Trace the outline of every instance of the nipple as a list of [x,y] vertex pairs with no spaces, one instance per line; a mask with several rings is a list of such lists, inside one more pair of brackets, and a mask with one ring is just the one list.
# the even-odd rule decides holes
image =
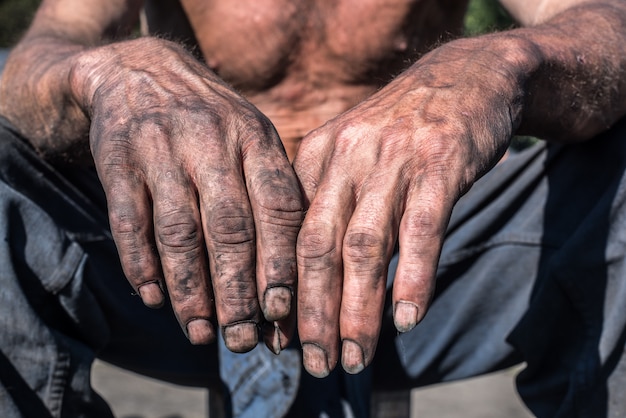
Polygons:
[[205,58],[205,60],[206,63],[209,68],[214,71],[217,72],[219,68],[219,61],[214,57],[209,57]]
[[406,51],[408,48],[408,42],[406,38],[407,37],[402,36],[397,38],[393,41],[393,47],[395,51],[402,52]]

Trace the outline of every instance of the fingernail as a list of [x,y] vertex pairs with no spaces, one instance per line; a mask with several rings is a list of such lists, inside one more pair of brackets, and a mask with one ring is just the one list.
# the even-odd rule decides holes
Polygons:
[[164,303],[164,296],[162,290],[157,282],[149,282],[144,284],[143,284],[138,287],[138,292],[142,300],[145,305],[152,308],[156,308],[161,307]]
[[253,322],[243,322],[227,326],[223,328],[224,341],[227,348],[232,352],[243,353],[250,351],[257,345],[259,338],[257,325]]
[[322,348],[315,344],[311,343],[302,343],[303,355],[303,363],[307,371],[313,376],[319,378],[323,378],[329,375],[330,371],[326,352]]
[[289,287],[281,286],[267,288],[264,297],[264,308],[263,312],[267,321],[274,321],[282,319],[289,315],[291,307],[292,291]]
[[208,321],[204,319],[193,319],[186,324],[188,338],[193,345],[202,345],[212,343],[215,339],[215,332],[212,324]]
[[400,301],[395,304],[394,313],[394,322],[397,330],[402,333],[407,332],[414,328],[417,324],[418,316],[418,308],[416,304],[409,302],[404,301]]
[[267,330],[265,333],[265,338],[264,338],[266,346],[276,355],[280,354],[281,350],[281,338],[280,336],[281,332],[279,327],[277,323],[272,324],[274,325],[267,324]]
[[355,342],[351,340],[343,340],[342,349],[342,365],[345,371],[351,374],[356,374],[360,372],[365,368],[364,361],[364,354],[362,349],[360,345]]

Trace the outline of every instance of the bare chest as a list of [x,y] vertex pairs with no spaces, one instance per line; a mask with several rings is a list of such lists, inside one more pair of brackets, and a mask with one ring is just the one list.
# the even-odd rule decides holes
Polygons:
[[[207,64],[225,79],[245,92],[264,90],[292,76],[304,78],[320,83],[385,81],[410,59],[438,40],[444,34],[457,33],[461,26],[466,0],[189,0],[181,0],[182,9]],[[152,22],[150,26],[155,32],[165,25],[170,33],[176,25],[164,20],[175,15],[167,12],[161,16],[161,22]],[[160,5],[168,2],[161,0]]]
[[290,156],[294,154],[301,136],[354,105],[390,80],[426,49],[446,35],[457,34],[461,28],[467,0],[179,0],[147,0],[146,7],[149,29],[153,32],[166,32],[177,38],[193,38],[206,63],[224,79],[234,86],[271,119],[277,128]]

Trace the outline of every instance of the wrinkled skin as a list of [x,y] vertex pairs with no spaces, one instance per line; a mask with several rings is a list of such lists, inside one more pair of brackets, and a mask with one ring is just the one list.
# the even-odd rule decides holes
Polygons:
[[160,307],[167,291],[178,320],[192,343],[205,344],[215,339],[214,317],[230,350],[241,352],[256,346],[260,326],[267,345],[276,353],[286,346],[293,329],[296,311],[305,367],[315,376],[326,376],[340,360],[347,372],[357,373],[372,361],[381,324],[387,266],[395,244],[399,243],[400,259],[393,291],[394,321],[399,332],[409,331],[425,316],[435,284],[435,271],[449,216],[457,199],[502,156],[513,133],[524,133],[555,140],[589,140],[626,113],[626,6],[618,0],[502,1],[522,23],[537,26],[443,44],[417,60],[444,33],[459,28],[465,1],[347,0],[336,2],[275,0],[261,8],[258,2],[194,1],[161,1],[162,7],[177,5],[175,14],[149,12],[148,29],[159,33],[159,17],[171,27],[186,14],[204,64],[172,42],[152,37],[120,42],[139,13],[140,1],[45,0],[29,32],[9,57],[0,89],[0,111],[22,131],[42,155],[58,164],[94,163],[106,192],[112,230],[126,276],[147,306]]
[[[241,352],[254,348],[258,339],[258,326],[262,319],[271,322],[282,320],[276,335],[271,336],[270,344],[276,352],[288,341],[290,305],[295,286],[295,264],[293,244],[302,220],[303,207],[298,184],[275,130],[267,118],[175,45],[159,45],[160,72],[153,72],[140,67],[155,58],[150,54],[127,61],[112,48],[110,60],[120,60],[115,66],[128,68],[123,77],[109,70],[113,65],[101,64],[102,74],[87,65],[78,65],[74,79],[85,79],[79,72],[89,68],[89,78],[99,78],[99,85],[88,108],[92,109],[90,143],[92,155],[107,196],[112,230],[126,275],[147,305],[155,307],[164,304],[163,281],[179,321],[194,344],[209,343],[216,335],[210,320],[216,313],[230,350]],[[150,51],[151,43],[139,39],[137,49]]]
[[[495,71],[488,85],[481,79],[468,79],[467,73],[484,70],[484,57],[446,50],[446,60],[441,59],[443,52],[438,51],[422,59],[420,63],[375,95],[308,135],[302,142],[295,166],[310,206],[298,240],[299,294],[299,326],[306,364],[314,375],[324,376],[332,370],[340,351],[343,367],[352,374],[361,371],[373,358],[379,331],[386,288],[387,266],[397,239],[400,247],[400,260],[393,291],[395,325],[400,332],[411,330],[423,317],[434,289],[434,277],[440,250],[453,204],[471,184],[503,155],[514,127],[508,109],[521,92]],[[486,104],[467,108],[465,102]],[[464,68],[466,72],[449,71],[453,67]]]

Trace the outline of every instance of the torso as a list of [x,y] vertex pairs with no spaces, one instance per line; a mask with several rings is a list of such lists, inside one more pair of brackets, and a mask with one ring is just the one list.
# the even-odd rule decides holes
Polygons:
[[348,109],[386,83],[423,52],[445,36],[454,36],[460,31],[467,0],[264,0],[180,0],[149,0],[145,6],[149,32],[158,33],[168,32],[175,38],[196,42],[205,62],[224,79],[236,88],[272,120],[285,144],[288,153],[292,158],[301,137],[334,116]]

